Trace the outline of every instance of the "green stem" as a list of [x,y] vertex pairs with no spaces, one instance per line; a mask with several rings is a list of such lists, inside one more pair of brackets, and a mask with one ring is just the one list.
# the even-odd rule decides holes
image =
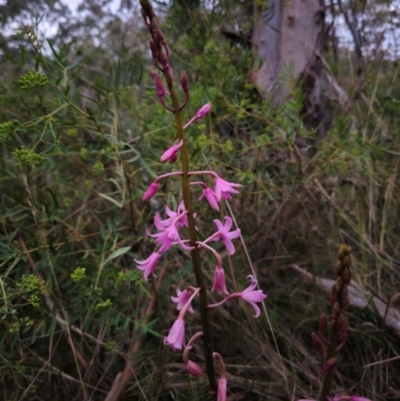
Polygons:
[[[325,375],[323,381],[321,389],[318,397],[318,401],[326,401],[330,393],[334,368],[330,372]],[[326,361],[325,362],[331,358],[335,357],[336,341],[338,333],[336,322],[331,328],[330,332],[329,341],[329,345],[327,351]]]
[[179,109],[179,102],[172,83],[168,86],[175,111],[174,114],[179,140],[183,140],[183,145],[181,149],[182,167],[183,174],[182,177],[182,190],[185,207],[188,212],[187,216],[190,241],[190,245],[194,247],[191,253],[192,262],[196,279],[197,285],[201,290],[199,294],[200,300],[200,311],[202,328],[206,370],[211,389],[217,391],[217,385],[212,354],[213,354],[213,348],[207,298],[207,292],[201,267],[199,250],[196,244],[197,238],[191,202],[190,188],[189,163],[189,157],[184,134],[182,113]]

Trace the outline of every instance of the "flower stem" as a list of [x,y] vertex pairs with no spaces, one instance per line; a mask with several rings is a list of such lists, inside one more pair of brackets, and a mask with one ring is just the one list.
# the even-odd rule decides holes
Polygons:
[[190,245],[194,247],[191,253],[192,262],[196,279],[197,285],[200,289],[200,309],[201,321],[203,332],[205,361],[207,374],[211,389],[217,391],[217,384],[214,367],[213,358],[213,347],[211,335],[211,328],[207,303],[207,290],[205,286],[204,277],[201,268],[199,250],[196,244],[197,238],[191,202],[190,187],[189,162],[189,157],[184,134],[182,114],[177,96],[174,88],[171,82],[167,80],[168,86],[175,111],[174,114],[179,140],[183,140],[183,145],[181,149],[182,167],[183,172],[182,179],[182,190],[185,207],[188,212],[187,216],[190,241]]
[[[331,389],[333,374],[334,369],[333,369],[325,375],[323,381],[321,389],[318,397],[318,401],[326,401]],[[338,333],[337,326],[335,322],[331,327],[329,339],[329,345],[327,350],[326,361],[334,357],[335,357],[336,341]]]

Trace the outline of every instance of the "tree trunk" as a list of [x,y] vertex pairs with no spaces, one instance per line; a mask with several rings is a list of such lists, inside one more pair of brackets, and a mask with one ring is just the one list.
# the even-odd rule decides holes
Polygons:
[[267,0],[263,11],[255,7],[255,25],[252,41],[252,45],[257,57],[262,63],[261,68],[253,73],[252,80],[262,92],[265,99],[270,98],[273,105],[280,105],[295,90],[301,87],[304,97],[304,101],[301,113],[304,123],[308,128],[317,129],[319,136],[324,136],[330,125],[330,118],[324,105],[325,101],[322,97],[323,71],[322,56],[328,29],[325,25],[325,6],[323,0],[291,0],[287,1],[275,0]]

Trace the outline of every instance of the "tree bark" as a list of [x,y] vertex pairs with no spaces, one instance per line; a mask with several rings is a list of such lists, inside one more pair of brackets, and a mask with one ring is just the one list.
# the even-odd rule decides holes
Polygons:
[[252,80],[261,91],[265,99],[271,99],[272,106],[282,104],[286,98],[296,90],[301,89],[304,95],[301,115],[306,126],[317,130],[319,136],[323,136],[329,127],[330,123],[329,113],[327,114],[321,89],[323,85],[323,67],[322,56],[328,30],[325,23],[325,5],[323,0],[267,0],[263,11],[255,6],[255,24],[252,42],[254,52],[261,63],[261,68],[252,74]]

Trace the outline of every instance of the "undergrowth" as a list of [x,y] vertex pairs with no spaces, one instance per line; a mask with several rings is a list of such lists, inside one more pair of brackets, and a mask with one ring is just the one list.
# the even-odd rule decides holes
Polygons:
[[[207,381],[188,379],[179,358],[165,351],[162,340],[174,317],[169,304],[173,284],[191,274],[190,259],[175,249],[162,264],[158,278],[145,284],[132,259],[143,259],[153,247],[144,230],[151,226],[153,213],[172,203],[179,193],[171,194],[168,184],[160,188],[158,199],[144,205],[140,199],[156,173],[169,169],[160,164],[157,157],[168,144],[174,118],[155,105],[155,89],[147,72],[149,61],[145,52],[121,50],[116,61],[92,66],[85,58],[71,63],[70,48],[52,46],[47,54],[37,44],[33,28],[23,27],[26,46],[17,55],[7,54],[0,97],[1,187],[0,280],[0,365],[1,397],[5,400],[111,400],[119,375],[131,360],[136,372],[122,399],[131,400],[207,400]],[[309,336],[317,327],[319,314],[328,310],[328,294],[311,279],[306,279],[299,269],[319,277],[332,279],[337,247],[342,241],[353,247],[353,278],[369,302],[365,308],[349,307],[350,335],[334,376],[334,392],[353,392],[377,401],[400,399],[399,329],[390,328],[373,303],[375,298],[397,311],[400,277],[399,232],[399,183],[398,110],[393,108],[398,103],[397,68],[388,64],[384,76],[379,78],[373,62],[365,73],[364,95],[343,111],[338,108],[334,125],[325,138],[319,140],[303,126],[299,115],[302,105],[302,94],[296,93],[281,106],[272,110],[245,78],[255,62],[248,51],[219,38],[215,30],[209,30],[201,57],[188,57],[179,39],[171,47],[177,64],[188,70],[191,83],[190,113],[211,99],[214,113],[192,129],[188,138],[193,153],[192,168],[208,165],[245,185],[240,195],[229,204],[246,241],[229,260],[227,280],[232,289],[242,288],[249,271],[248,252],[262,288],[268,295],[267,308],[276,344],[265,316],[255,323],[250,312],[235,303],[215,313],[215,343],[225,356],[230,391],[247,400],[290,400],[315,394],[320,386],[320,361]],[[207,221],[208,208],[201,204],[196,224],[201,228]],[[209,285],[212,281],[212,261],[203,264]],[[307,138],[308,147],[299,148],[298,138]],[[387,82],[394,82],[393,86],[385,90]],[[342,59],[343,68],[351,61]]]

